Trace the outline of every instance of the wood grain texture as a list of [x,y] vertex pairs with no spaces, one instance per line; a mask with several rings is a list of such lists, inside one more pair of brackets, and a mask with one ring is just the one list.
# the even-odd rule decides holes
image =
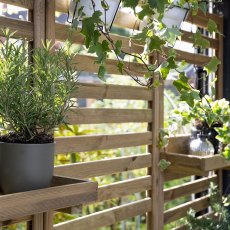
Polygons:
[[93,177],[107,175],[115,173],[127,171],[144,168],[152,166],[151,165],[151,154],[139,154],[139,155],[123,157],[119,157],[115,158],[89,162],[85,162],[66,165],[58,166],[55,167],[54,172],[55,174],[60,175],[71,177],[84,178],[91,178]]
[[45,16],[46,14],[45,9],[45,0],[34,0],[33,20],[34,24],[34,48],[37,48],[42,47],[42,41],[45,41],[45,32],[46,28],[45,23]]
[[17,6],[28,9],[32,10],[33,8],[33,0],[1,0],[2,3],[10,4],[16,6]]
[[216,55],[221,62],[219,66],[218,67],[217,74],[216,89],[216,99],[220,99],[223,98],[223,94],[224,84],[223,86],[224,80],[224,65],[223,67],[224,59],[224,36],[221,34],[224,34],[224,18],[222,17],[220,18],[221,22],[218,27],[220,34],[217,34],[218,39],[219,43],[218,45],[219,45]]
[[204,178],[190,182],[183,184],[167,189],[164,190],[164,198],[165,202],[167,202],[176,199],[180,197],[189,195],[194,193],[198,193],[199,192],[204,191],[209,188],[211,182],[217,183],[217,177],[216,175],[209,178]]
[[[76,63],[76,66],[79,71],[85,71],[95,73],[99,72],[98,71],[99,65],[95,63],[96,59],[96,57],[87,55],[76,55],[74,59],[74,63]],[[134,76],[138,76],[143,77],[143,76],[146,72],[146,68],[145,68],[144,64],[137,63],[131,62],[124,62],[125,67],[123,68],[128,71]],[[113,59],[107,59],[105,65],[106,63],[106,69],[108,74],[122,75],[121,74],[117,67],[117,60]]]
[[80,82],[80,86],[79,87],[72,95],[72,97],[83,98],[107,99],[117,99],[138,100],[144,100],[148,101],[152,100],[152,97],[151,90],[144,87],[132,86],[119,85],[107,84],[86,83],[84,83]]
[[56,186],[48,188],[31,191],[5,195],[0,195],[0,222],[12,219],[16,219],[21,218],[25,216],[34,215],[40,213],[58,209],[72,206],[96,200],[97,183],[85,181],[80,183],[79,184],[77,179],[74,185],[73,180],[71,178],[72,184],[63,185],[63,181],[61,186]]
[[147,145],[152,143],[151,136],[152,136],[151,132],[144,132],[140,133],[129,133],[125,134],[103,135],[94,135],[66,137],[59,137],[55,138],[56,144],[57,142],[55,152],[58,153],[65,153],[82,152],[107,149],[120,148],[136,146]]
[[189,147],[190,135],[180,135],[173,137],[169,137],[169,142],[166,148],[167,153],[168,152],[177,153],[188,154]]
[[[182,30],[181,31],[182,35],[181,37],[181,41],[192,43],[193,43],[193,39],[192,37],[193,33],[191,32],[186,31]],[[208,48],[212,48],[217,50],[219,47],[219,39],[212,38],[202,35],[202,39],[203,38],[209,41],[210,43],[210,47]]]
[[43,213],[38,213],[40,214],[33,215],[32,222],[32,229],[35,230],[44,230],[44,224]]
[[[150,230],[154,229],[163,230],[164,226],[163,219],[164,197],[163,188],[163,174],[160,169],[159,165],[160,157],[160,152],[158,146],[158,141],[160,129],[163,127],[163,122],[164,112],[163,114],[164,99],[163,95],[164,87],[163,82],[162,84],[158,87],[152,89],[152,98],[153,98],[151,103],[149,103],[149,108],[152,109],[152,123],[149,124],[149,130],[152,131],[152,143],[148,146],[148,150],[152,155],[152,167],[148,169],[148,173],[152,178],[152,187],[148,194],[152,200],[152,210],[147,215],[147,229]],[[160,80],[159,75],[155,75],[153,80]],[[154,59],[150,59],[150,63],[153,63]]]
[[73,229],[84,230],[88,229],[92,230],[101,228],[102,227],[109,226],[116,223],[117,222],[139,215],[143,215],[147,212],[151,210],[151,198],[147,198],[142,200],[119,206],[106,210],[94,213],[87,216],[83,217],[77,219],[55,225],[54,228],[56,230],[66,230]]
[[[203,66],[207,64],[211,59],[211,57],[202,55],[200,54],[191,53],[179,50],[180,49],[175,49],[176,53],[177,53],[176,60],[179,61],[185,60],[187,63],[194,64],[199,66]],[[169,48],[166,47],[164,48],[165,52],[168,52]]]
[[182,175],[182,173],[194,175],[203,175],[202,164],[202,159],[196,156],[191,155],[187,155],[174,153],[161,153],[161,159],[164,159],[170,162],[172,164],[164,171],[171,173],[169,172],[175,173],[180,172]]
[[151,188],[151,176],[146,176],[138,178],[122,181],[118,182],[107,185],[101,186],[98,189],[98,199],[97,201],[99,202],[115,198],[126,196],[132,194],[150,190]]
[[[33,38],[33,23],[29,22],[30,21],[25,21],[9,18],[1,16],[0,17],[0,27],[1,29],[8,28],[12,31],[17,31],[14,35],[13,37],[16,38],[27,38],[28,40],[32,40]],[[0,30],[0,36],[3,36],[2,30]]]
[[45,16],[46,14],[45,21],[45,36],[46,40],[48,39],[53,45],[55,42],[55,0],[46,0],[45,5]]
[[67,123],[72,124],[92,124],[113,123],[119,123],[138,122],[150,122],[152,119],[152,115],[151,110],[147,109],[109,109],[107,108],[103,109],[97,108],[99,109],[83,108],[79,108],[77,109],[73,109],[69,112],[68,113],[66,117]]
[[164,223],[166,224],[174,221],[186,216],[188,211],[191,209],[193,209],[196,211],[201,211],[208,207],[209,205],[209,196],[205,196],[203,197],[202,197],[193,201],[187,202],[181,205],[179,205],[174,208],[168,210],[164,212]]

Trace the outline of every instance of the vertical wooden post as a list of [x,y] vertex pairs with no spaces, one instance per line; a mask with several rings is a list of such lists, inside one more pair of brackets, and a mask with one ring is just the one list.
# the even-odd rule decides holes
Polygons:
[[[153,88],[152,100],[149,104],[149,106],[152,110],[152,123],[149,124],[149,131],[152,131],[152,145],[148,149],[152,156],[152,167],[148,169],[148,174],[152,176],[152,188],[148,195],[152,198],[152,211],[147,214],[147,224],[148,230],[163,230],[164,226],[164,204],[163,181],[163,175],[158,165],[160,160],[160,152],[158,148],[158,141],[160,128],[163,126],[163,91],[164,89],[163,84],[157,88]],[[153,80],[159,80],[159,75],[155,75]]]
[[223,23],[224,23],[223,17],[220,18],[220,24],[219,22],[218,28],[221,34],[218,35],[219,46],[218,47],[217,54],[216,54],[219,59],[221,62],[221,63],[218,68],[217,75],[218,78],[216,84],[216,99],[220,99],[223,98],[223,80],[224,76],[223,69],[223,51],[224,47],[223,46],[224,44],[223,35],[220,35],[224,33],[224,27]]
[[38,214],[34,215],[33,214],[32,225],[32,230],[44,230],[44,224],[43,217],[43,213]]
[[53,211],[51,211],[43,214],[45,215],[43,216],[44,220],[44,230],[53,230]]
[[34,17],[34,48],[38,48],[41,47],[42,43],[42,41],[45,41],[45,6],[46,0],[34,0],[33,19]]
[[45,38],[49,40],[51,40],[52,44],[56,43],[55,42],[55,0],[46,0],[46,13],[45,30]]

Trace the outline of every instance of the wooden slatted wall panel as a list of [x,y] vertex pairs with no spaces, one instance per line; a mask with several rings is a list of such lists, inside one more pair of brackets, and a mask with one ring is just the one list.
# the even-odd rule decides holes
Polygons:
[[[146,109],[104,109],[80,108],[68,114],[69,122],[73,124],[97,124],[104,123],[108,124],[136,123],[153,123],[151,129],[144,132],[134,133],[122,133],[114,134],[106,133],[102,135],[88,135],[56,138],[57,145],[56,154],[62,153],[85,152],[96,150],[121,148],[147,145],[151,153],[140,154],[101,160],[60,166],[55,167],[55,173],[72,177],[89,178],[147,168],[151,169],[148,175],[100,186],[98,192],[98,202],[104,201],[146,191],[149,191],[149,196],[144,199],[79,218],[75,220],[54,226],[56,230],[73,229],[93,229],[111,225],[129,218],[149,213],[149,229],[161,227],[161,222],[166,224],[185,216],[188,209],[192,207],[197,210],[202,210],[209,205],[208,196],[203,197],[164,211],[160,217],[160,211],[165,203],[175,199],[206,190],[210,182],[217,182],[217,176],[205,177],[199,180],[160,191],[160,186],[157,191],[152,186],[158,186],[158,179],[164,177],[164,182],[193,175],[197,172],[193,170],[189,171],[185,170],[161,173],[157,168],[158,153],[155,147],[151,146],[155,141],[159,127],[156,123],[163,115],[161,108],[157,113],[154,109],[157,103],[162,102],[163,97],[161,93],[137,86],[91,83],[81,83],[80,89],[71,96],[80,98],[97,99],[141,100],[154,106]],[[68,1],[60,0],[35,0],[0,0],[0,2],[10,4],[28,9],[32,12],[34,8],[41,9],[33,13],[33,19],[27,21],[17,20],[0,16],[0,28],[7,27],[16,31],[15,38],[26,38],[33,41],[36,47],[40,47],[40,39],[48,38],[53,40],[65,41],[68,37],[69,25],[55,23],[54,16],[54,6],[56,11],[66,13],[68,9]],[[138,30],[140,23],[133,15],[119,11],[114,24],[119,27]],[[177,61],[184,60],[191,64],[204,65],[210,61],[211,57],[199,54],[193,54],[183,51],[178,51]],[[94,64],[95,57],[87,55],[76,55],[77,68],[93,73],[97,73],[98,66]],[[206,26],[209,18],[217,22],[220,32],[223,25],[223,19],[216,15],[208,14],[204,17],[200,12],[197,17],[188,16],[187,21],[202,27]],[[113,34],[112,39],[123,41],[123,50],[130,51],[141,54],[144,48],[143,44],[137,43],[132,44],[131,51],[129,46],[130,40],[126,37]],[[221,37],[213,38],[203,36],[210,41],[210,47],[216,50],[218,57],[222,60],[223,50]],[[132,73],[141,77],[145,74],[145,68],[141,63],[127,63]],[[106,63],[108,73],[118,75],[120,74],[116,67],[116,60],[108,59]],[[82,45],[84,37],[77,30],[70,39],[75,43]],[[191,32],[182,31],[182,41],[191,42]],[[31,217],[26,217],[20,220],[10,220],[8,224],[22,221],[31,220]],[[157,196],[165,197],[156,206]],[[184,145],[173,144],[183,152]],[[219,95],[221,95],[221,80],[218,84]],[[221,74],[222,68],[219,68],[219,74]]]

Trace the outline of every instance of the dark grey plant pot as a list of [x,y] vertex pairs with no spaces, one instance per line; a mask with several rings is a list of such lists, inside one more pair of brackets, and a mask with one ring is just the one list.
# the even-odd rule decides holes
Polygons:
[[8,143],[0,142],[0,186],[5,194],[20,192],[38,189],[48,187],[50,186],[53,174],[54,162],[54,143],[40,144],[30,144]]

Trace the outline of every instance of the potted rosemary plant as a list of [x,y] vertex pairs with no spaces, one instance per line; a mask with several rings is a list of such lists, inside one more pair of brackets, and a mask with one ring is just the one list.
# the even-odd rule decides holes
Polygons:
[[0,114],[2,127],[4,131],[0,137],[0,184],[4,193],[11,193],[42,188],[50,185],[53,173],[54,157],[54,144],[53,129],[64,121],[67,112],[73,104],[71,101],[71,93],[77,88],[77,79],[78,75],[72,64],[72,58],[67,48],[61,48],[52,53],[53,48],[49,42],[41,48],[33,50],[29,54],[27,47],[26,42],[19,42],[11,39],[12,35],[9,30],[5,30],[4,34],[6,38],[2,43],[0,49],[0,54],[1,58],[0,65]]

